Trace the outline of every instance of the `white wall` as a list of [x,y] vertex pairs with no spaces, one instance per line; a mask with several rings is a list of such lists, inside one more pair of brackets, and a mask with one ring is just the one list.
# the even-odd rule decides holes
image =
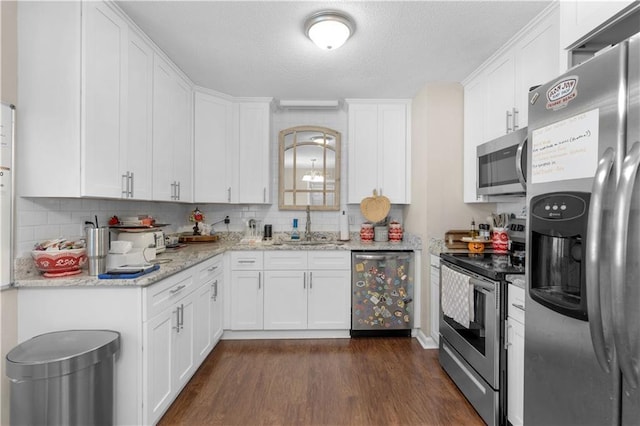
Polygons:
[[464,204],[463,199],[463,87],[458,83],[433,83],[425,86],[412,101],[412,204],[406,208],[406,229],[422,238],[426,249],[423,252],[421,324],[425,334],[429,336],[430,322],[429,239],[443,239],[446,231],[453,229],[469,229],[472,218],[478,223],[497,207],[493,204]]

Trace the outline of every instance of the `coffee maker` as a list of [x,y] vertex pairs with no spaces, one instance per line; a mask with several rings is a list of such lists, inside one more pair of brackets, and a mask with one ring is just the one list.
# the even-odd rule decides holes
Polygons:
[[511,218],[507,230],[509,235],[510,247],[510,258],[512,266],[519,266],[524,267],[525,263],[526,233],[526,218]]

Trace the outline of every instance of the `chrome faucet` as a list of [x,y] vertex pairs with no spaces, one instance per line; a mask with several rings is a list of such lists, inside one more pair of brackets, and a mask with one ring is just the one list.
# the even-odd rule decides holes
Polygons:
[[310,207],[311,206],[307,205],[306,210],[306,217],[305,234],[305,238],[307,241],[311,241],[312,237],[311,232],[311,222]]

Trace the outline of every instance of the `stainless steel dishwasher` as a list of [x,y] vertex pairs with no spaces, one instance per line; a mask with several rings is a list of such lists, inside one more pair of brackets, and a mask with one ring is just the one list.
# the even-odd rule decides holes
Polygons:
[[352,256],[352,317],[351,336],[410,336],[413,323],[414,257],[413,251],[353,251]]

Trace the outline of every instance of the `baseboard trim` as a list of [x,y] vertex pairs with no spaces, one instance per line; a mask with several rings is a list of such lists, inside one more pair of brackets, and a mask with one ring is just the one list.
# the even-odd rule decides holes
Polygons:
[[438,349],[438,343],[431,336],[427,336],[421,329],[419,330],[418,330],[415,336],[418,341],[424,349]]

